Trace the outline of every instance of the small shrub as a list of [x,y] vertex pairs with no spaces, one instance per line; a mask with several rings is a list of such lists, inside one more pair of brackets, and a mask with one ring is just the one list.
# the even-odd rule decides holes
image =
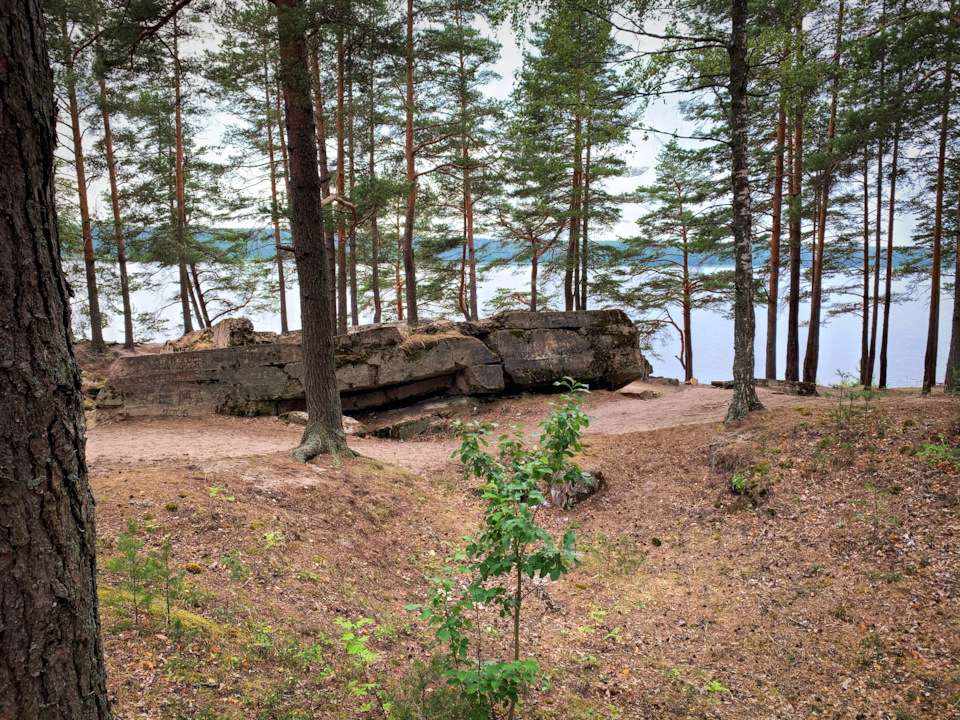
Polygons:
[[[539,485],[560,482],[576,484],[585,480],[585,474],[569,460],[582,449],[582,433],[590,419],[582,410],[584,387],[567,377],[561,385],[567,389],[542,425],[538,444],[530,448],[518,426],[497,438],[497,455],[486,451],[495,425],[488,424],[454,425],[463,439],[458,455],[467,472],[480,479],[484,504],[482,532],[475,538],[467,538],[467,549],[449,559],[444,572],[434,580],[434,588],[425,606],[413,605],[407,609],[421,609],[421,617],[433,626],[437,645],[446,645],[444,676],[470,710],[471,720],[482,720],[502,713],[512,719],[522,691],[535,682],[539,667],[535,660],[521,660],[522,597],[528,583],[555,580],[573,568],[575,533],[568,529],[558,544],[536,521],[537,512],[546,502]],[[474,618],[481,607],[492,608],[512,621],[511,660],[482,659],[479,647],[470,647]],[[465,589],[455,576],[463,572],[471,577]]]

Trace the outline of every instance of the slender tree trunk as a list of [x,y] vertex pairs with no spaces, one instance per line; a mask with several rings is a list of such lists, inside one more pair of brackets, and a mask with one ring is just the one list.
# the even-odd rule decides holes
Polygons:
[[755,360],[754,356],[755,322],[753,299],[753,273],[751,247],[751,201],[747,162],[748,86],[749,68],[747,54],[747,0],[732,0],[732,32],[728,51],[730,59],[730,113],[732,170],[731,174],[732,194],[732,226],[735,256],[734,347],[733,375],[734,394],[725,419],[727,423],[743,419],[752,411],[763,408],[755,391]]
[[827,136],[826,161],[823,173],[817,228],[816,260],[813,269],[811,288],[811,306],[806,349],[803,367],[803,382],[815,383],[817,379],[819,356],[819,338],[821,319],[822,291],[822,281],[824,261],[826,224],[830,192],[833,178],[833,144],[835,133],[839,84],[840,46],[842,39],[844,1],[840,0],[839,4],[835,38],[834,71]]
[[[345,62],[343,32],[339,29],[337,40],[337,88],[336,121],[337,147],[337,172],[336,183],[337,193],[341,198],[345,196],[345,154],[344,93],[344,66]],[[335,212],[337,232],[337,332],[341,336],[347,333],[348,322],[347,269],[347,237],[342,212]]]
[[685,375],[685,381],[689,382],[693,377],[692,317],[692,308],[691,285],[689,271],[689,256],[687,240],[687,226],[682,227],[683,241],[683,309],[682,307],[684,334],[683,338],[685,361],[684,365]]
[[[474,202],[472,194],[472,184],[471,172],[469,166],[464,170],[464,199],[466,215],[466,235],[469,305],[470,317],[473,321],[479,319],[477,275],[477,263],[474,232]],[[468,154],[465,158],[465,165],[470,162]]]
[[[359,323],[358,292],[357,271],[356,223],[351,223],[349,234],[349,280],[351,325],[356,327]],[[349,182],[348,186],[350,198],[354,197],[355,173],[354,120],[353,87],[352,72],[351,78],[347,85],[347,112],[349,116],[349,124],[347,130],[347,135]],[[348,63],[352,69],[352,54],[348,54]]]
[[878,145],[878,158],[876,194],[877,193],[875,224],[875,246],[873,268],[873,285],[870,338],[868,354],[867,371],[864,385],[868,386],[873,385],[873,378],[875,366],[879,308],[881,249],[883,170],[883,159],[885,155],[885,146],[882,137]]
[[[76,75],[71,62],[67,69],[67,90],[74,149],[74,155],[81,222],[81,231],[87,287],[91,334],[91,350],[95,353],[106,353],[106,348],[102,333],[102,319],[100,311],[90,213],[88,203],[84,153],[82,145],[82,133],[80,125],[80,114],[76,91]],[[65,44],[69,44],[66,21],[62,25]]]
[[[463,186],[464,230],[466,251],[467,277],[467,285],[469,297],[469,311],[468,320],[479,320],[477,285],[477,272],[474,236],[474,202],[472,194],[472,172],[469,149],[469,140],[466,130],[469,122],[468,111],[468,98],[463,91],[467,86],[466,56],[462,44],[458,50],[460,86],[461,90],[460,99],[461,123],[464,129],[461,139],[461,153]],[[458,29],[463,27],[463,13],[458,7],[454,13]]]
[[289,332],[289,327],[287,314],[285,281],[279,207],[277,185],[277,177],[273,133],[272,107],[270,93],[269,67],[265,55],[264,60],[265,94],[266,102],[265,114],[267,133],[272,205],[271,206],[271,215],[273,226],[278,277],[281,329],[284,334]]
[[324,236],[323,211],[317,199],[322,194],[318,171],[314,111],[311,101],[309,69],[306,44],[303,34],[304,21],[302,0],[277,0],[279,43],[285,112],[290,145],[291,227],[298,274],[301,305],[304,382],[308,419],[301,445],[292,453],[303,462],[320,453],[327,452],[351,456],[344,433],[334,354],[334,337],[329,304],[329,287],[331,283]]
[[785,380],[792,381],[799,381],[799,313],[801,270],[801,238],[803,147],[803,112],[798,110],[794,118],[794,128],[792,162],[790,214],[789,222],[790,292],[788,311],[787,346],[785,372]]
[[466,295],[467,253],[467,247],[465,239],[466,230],[465,229],[466,219],[464,216],[464,240],[462,243],[462,250],[461,265],[458,295],[458,306],[466,321],[471,320],[469,308],[467,304]]
[[946,369],[945,384],[945,392],[954,393],[960,388],[960,281],[956,280],[960,277],[960,188],[958,188],[955,233],[955,248],[954,301],[951,328],[951,338]]
[[580,289],[579,310],[587,310],[588,280],[588,236],[590,208],[590,191],[591,151],[592,143],[590,137],[590,124],[588,120],[586,152],[583,183],[584,183],[583,200],[582,240],[580,258],[581,271],[580,276]]
[[276,106],[278,122],[277,126],[281,157],[283,168],[283,174],[285,190],[288,198],[291,196],[291,185],[288,147],[284,127],[284,115],[281,106],[283,95],[279,78],[280,68],[276,67]]
[[870,291],[870,270],[869,266],[870,244],[869,217],[869,156],[865,146],[864,151],[863,182],[864,193],[863,200],[863,279],[862,302],[863,307],[861,337],[860,385],[866,385],[869,380],[868,370],[869,366]]
[[[875,248],[873,294],[871,328],[869,349],[867,385],[873,385],[873,378],[876,358],[879,309],[881,249],[883,180],[883,165],[886,149],[886,141],[885,134],[881,131],[878,142],[875,232]],[[886,58],[885,47],[882,46],[879,79],[879,92],[881,105],[886,102],[885,81]],[[880,23],[885,24],[886,18],[886,4],[884,0]]]
[[206,327],[197,298],[194,285],[190,276],[190,270],[192,264],[186,267],[188,283],[188,289],[190,302],[193,309],[193,314],[197,320],[200,330]]
[[0,440],[0,717],[21,720],[55,718],[110,719],[96,587],[97,575],[94,506],[84,455],[85,424],[80,374],[69,337],[70,293],[62,271],[54,196],[54,153],[56,133],[52,75],[47,57],[42,3],[37,0],[1,0],[0,7],[0,147],[0,328],[0,394],[6,419]]
[[582,135],[582,120],[578,108],[575,112],[574,125],[574,137],[572,189],[571,201],[569,238],[567,256],[565,262],[564,289],[565,311],[574,311],[577,294],[577,289],[574,276],[579,274],[578,256],[581,225],[582,191],[582,164],[583,160]]
[[404,321],[403,284],[401,276],[401,271],[403,248],[403,236],[401,231],[399,205],[397,207],[396,230],[396,235],[398,246],[397,248],[399,261],[395,264],[395,284],[397,308],[398,315],[397,316],[398,321]]
[[890,189],[888,209],[887,246],[885,277],[885,287],[883,305],[884,316],[882,325],[881,342],[879,360],[879,387],[883,388],[887,386],[889,326],[891,304],[894,245],[894,227],[896,200],[896,185],[897,177],[900,135],[902,130],[899,116],[895,125],[890,174]]
[[[371,289],[373,298],[374,312],[373,322],[379,324],[382,320],[382,314],[379,269],[379,258],[380,240],[378,224],[378,208],[374,207],[371,216]],[[373,59],[370,60],[370,74],[371,82],[369,98],[369,114],[370,118],[369,137],[369,171],[371,186],[375,188],[376,174],[375,154],[376,140],[376,122],[374,101],[376,85],[376,74]]]
[[[313,47],[311,54],[313,81],[319,166],[320,166],[322,198],[326,199],[330,194],[330,175],[326,143],[325,121],[322,90],[318,56],[320,51],[317,47]],[[331,282],[330,286],[331,300],[329,304],[331,312],[332,327],[337,327],[336,267],[335,225],[331,215],[325,223],[325,237]]]
[[192,332],[193,328],[190,307],[190,283],[187,268],[186,225],[184,163],[182,113],[181,74],[178,47],[178,24],[175,16],[173,22],[173,60],[175,112],[175,207],[174,222],[175,240],[178,256],[180,292],[184,334]]
[[124,348],[131,351],[134,346],[134,337],[132,308],[127,267],[122,217],[120,207],[116,164],[110,120],[109,101],[105,76],[100,76],[100,96],[104,129],[104,146],[110,186],[111,204],[114,221],[114,231],[124,319]]
[[538,294],[537,290],[539,266],[538,265],[540,253],[537,239],[531,235],[532,239],[531,279],[530,296],[531,296],[530,305],[531,312],[538,312]]
[[929,394],[936,382],[937,359],[939,330],[941,251],[945,183],[944,179],[951,99],[952,79],[952,56],[948,50],[945,72],[945,89],[941,122],[940,137],[937,170],[935,210],[933,233],[933,244],[931,264],[931,282],[930,309],[924,366],[923,393]]
[[777,328],[781,245],[784,160],[786,137],[786,118],[784,106],[780,104],[778,112],[777,129],[777,146],[772,204],[772,221],[769,266],[769,277],[767,310],[766,359],[765,366],[767,379],[777,379]]
[[414,0],[407,0],[405,83],[406,87],[405,106],[405,148],[406,178],[408,185],[405,220],[402,244],[402,254],[404,269],[407,312],[407,321],[409,325],[418,325],[418,313],[416,291],[416,269],[414,259],[413,240],[417,190],[414,142],[414,37],[413,33],[414,19]]
[[197,300],[199,307],[199,313],[198,318],[202,318],[202,324],[206,327],[211,327],[211,322],[204,293],[202,289],[197,268],[195,263],[190,263],[190,270],[196,292]]

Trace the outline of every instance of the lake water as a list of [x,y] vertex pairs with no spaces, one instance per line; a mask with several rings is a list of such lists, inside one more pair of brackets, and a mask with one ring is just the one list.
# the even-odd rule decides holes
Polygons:
[[[922,284],[916,298],[894,305],[891,312],[888,382],[890,387],[919,387],[922,381],[929,299]],[[694,375],[701,383],[732,378],[733,321],[716,312],[703,310],[693,312]],[[860,356],[860,317],[851,314],[833,317],[821,328],[820,371],[818,381],[828,385],[838,382],[837,371],[857,375]],[[169,321],[170,332],[156,341],[176,336],[179,305],[170,300],[176,290],[175,273],[169,273],[166,284],[160,291],[137,291],[133,297],[135,312],[156,312]],[[481,308],[496,294],[498,288],[527,289],[528,285],[527,269],[502,268],[489,274],[479,289]],[[648,355],[656,376],[683,377],[683,371],[677,359],[680,343],[675,334],[669,334],[655,349],[656,355]],[[938,381],[943,381],[951,332],[952,296],[944,293],[941,300],[940,341],[938,361]],[[757,377],[764,374],[766,310],[759,306],[756,311],[757,326],[756,349]],[[785,363],[786,307],[781,309],[778,333],[778,370],[781,377]],[[250,316],[258,330],[280,331],[279,313]],[[299,326],[299,299],[295,285],[291,285],[287,296],[291,328]],[[108,341],[122,341],[122,318],[114,317],[103,333]],[[806,327],[800,327],[801,364],[807,336]],[[809,304],[801,304],[801,322],[809,318]],[[907,285],[895,282],[894,292],[906,290]],[[368,323],[372,316],[368,315],[360,320]]]

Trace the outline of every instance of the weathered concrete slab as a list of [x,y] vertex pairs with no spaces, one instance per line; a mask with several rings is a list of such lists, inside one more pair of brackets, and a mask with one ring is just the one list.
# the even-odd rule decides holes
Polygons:
[[[648,376],[651,368],[640,352],[637,330],[622,311],[608,310],[570,313],[506,313],[478,322],[428,321],[412,329],[401,323],[356,327],[336,341],[337,374],[344,411],[404,405],[431,397],[498,394],[506,389],[550,389],[554,381],[570,376],[595,388],[615,389]],[[181,351],[119,359],[98,398],[96,420],[142,416],[196,416],[209,414],[264,415],[304,409],[302,350],[297,333],[290,333],[270,344],[248,344],[198,351]],[[246,323],[230,323],[216,335],[218,343],[258,341]]]

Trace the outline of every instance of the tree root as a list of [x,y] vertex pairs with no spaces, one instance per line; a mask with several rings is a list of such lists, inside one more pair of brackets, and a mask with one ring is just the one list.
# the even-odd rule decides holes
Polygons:
[[341,457],[353,458],[358,456],[347,445],[345,436],[341,428],[339,432],[322,427],[319,423],[309,423],[305,429],[300,445],[289,453],[292,457],[304,463],[322,454],[329,454],[333,456],[338,463]]

